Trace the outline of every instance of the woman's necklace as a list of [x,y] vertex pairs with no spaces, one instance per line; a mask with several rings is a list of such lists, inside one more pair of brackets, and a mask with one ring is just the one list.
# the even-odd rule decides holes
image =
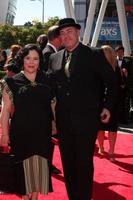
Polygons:
[[33,87],[37,86],[37,85],[36,81],[31,81],[31,86]]
[[33,87],[37,86],[37,82],[36,82],[34,77],[34,81],[32,77],[32,80],[28,75],[27,77],[27,73],[26,75],[24,71],[21,71],[30,82],[30,85]]

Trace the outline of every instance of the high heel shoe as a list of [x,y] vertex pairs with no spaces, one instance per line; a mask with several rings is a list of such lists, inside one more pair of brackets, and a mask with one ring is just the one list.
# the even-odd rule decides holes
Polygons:
[[110,162],[115,162],[116,161],[114,157],[114,154],[109,154],[109,158]]
[[98,153],[100,156],[104,156],[104,149],[100,149],[99,147]]

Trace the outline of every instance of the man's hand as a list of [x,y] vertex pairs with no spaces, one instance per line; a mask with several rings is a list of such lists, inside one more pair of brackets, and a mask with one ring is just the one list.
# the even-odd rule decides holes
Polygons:
[[122,70],[122,76],[123,74],[126,78],[128,74],[128,72],[126,68],[125,68],[120,69]]
[[56,122],[53,120],[52,121],[52,135],[55,135],[57,132],[56,126]]
[[104,108],[103,108],[102,112],[100,116],[101,116],[101,122],[104,123],[108,123],[110,118],[110,111],[108,109]]

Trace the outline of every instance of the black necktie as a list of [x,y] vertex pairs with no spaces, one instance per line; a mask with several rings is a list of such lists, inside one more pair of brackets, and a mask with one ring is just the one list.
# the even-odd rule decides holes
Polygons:
[[64,70],[67,77],[69,78],[70,76],[70,65],[72,54],[73,53],[69,52],[67,57]]

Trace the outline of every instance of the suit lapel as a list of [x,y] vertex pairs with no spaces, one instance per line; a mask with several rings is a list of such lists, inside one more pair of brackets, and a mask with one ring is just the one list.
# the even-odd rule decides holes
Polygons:
[[52,67],[52,68],[54,72],[57,71],[62,70],[64,68],[63,65],[64,54],[65,50],[64,49],[58,52],[54,55],[54,58],[52,62],[53,62]]

